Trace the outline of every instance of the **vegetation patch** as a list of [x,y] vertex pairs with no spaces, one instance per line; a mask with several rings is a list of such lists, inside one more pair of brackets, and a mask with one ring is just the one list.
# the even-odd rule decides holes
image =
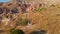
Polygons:
[[27,19],[19,18],[18,21],[19,24],[22,25],[27,25],[28,24],[28,20]]
[[52,4],[50,7],[54,7],[56,6]]
[[25,33],[21,30],[17,29],[13,31],[9,34],[23,34]]
[[44,7],[40,8],[41,7],[34,9],[33,12],[38,12],[45,11],[47,8]]

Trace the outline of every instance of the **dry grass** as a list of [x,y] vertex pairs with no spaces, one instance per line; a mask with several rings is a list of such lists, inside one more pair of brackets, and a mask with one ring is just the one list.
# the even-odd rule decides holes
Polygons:
[[[28,28],[28,30],[25,26],[26,29],[22,29],[28,32],[25,33],[27,33],[31,31],[40,29],[47,30],[47,34],[60,34],[60,18],[59,20],[60,16],[59,17],[60,13],[60,8],[57,7],[59,6],[54,6],[56,7],[49,7],[45,10],[47,11],[38,12],[34,13],[34,12],[28,14],[28,16],[29,14],[28,19],[31,20],[31,25],[32,23],[31,28]],[[22,26],[22,28],[23,28],[23,27]]]

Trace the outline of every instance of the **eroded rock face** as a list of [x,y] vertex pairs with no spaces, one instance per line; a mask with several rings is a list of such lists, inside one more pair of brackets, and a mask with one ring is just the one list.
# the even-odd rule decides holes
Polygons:
[[1,6],[5,3],[0,3],[0,7]]
[[2,21],[2,16],[0,16],[0,24]]
[[7,15],[10,11],[10,9],[6,7],[3,8],[3,9]]
[[17,13],[18,13],[18,9],[16,8],[12,9],[11,12],[12,14]]
[[[35,9],[35,8],[41,7],[43,4],[42,3],[38,3],[38,4],[32,4],[32,3],[28,3],[27,1],[24,1],[22,0],[20,1],[20,0],[16,0],[16,1],[14,0],[14,3],[10,3],[10,2],[4,3],[6,5],[2,6],[2,8],[0,8],[0,12],[2,14],[4,9],[4,12],[6,12],[7,15],[10,12],[15,14],[15,13],[18,13],[18,8],[15,8],[19,6],[19,8],[21,8],[21,9],[19,9],[19,10],[21,10],[21,13],[26,13]],[[4,8],[2,9],[2,8]],[[12,2],[13,2],[13,1]],[[20,11],[19,12],[20,12]]]
[[1,7],[0,9],[0,14],[4,13],[3,12],[3,9]]

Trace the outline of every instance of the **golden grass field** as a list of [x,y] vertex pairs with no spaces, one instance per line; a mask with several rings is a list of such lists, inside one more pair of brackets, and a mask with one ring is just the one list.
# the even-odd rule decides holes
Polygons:
[[[57,4],[56,6],[52,6],[45,8],[47,9],[43,11],[43,9],[41,12],[37,12],[37,10],[35,14],[34,12],[28,14],[28,16],[29,14],[28,19],[31,20],[32,26],[31,24],[31,29],[29,30],[26,28],[26,31],[29,32],[30,32],[30,30],[32,31],[33,30],[37,30],[42,29],[47,31],[47,33],[45,34],[60,34],[60,8]],[[23,28],[23,27],[22,26],[22,28]]]

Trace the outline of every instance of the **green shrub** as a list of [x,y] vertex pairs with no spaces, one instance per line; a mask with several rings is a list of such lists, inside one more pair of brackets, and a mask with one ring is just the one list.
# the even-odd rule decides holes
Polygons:
[[25,33],[21,30],[17,29],[13,31],[9,34],[23,34]]
[[45,7],[39,8],[41,7],[38,8],[33,10],[33,12],[38,12],[45,11],[47,9]]
[[56,6],[52,4],[50,7],[54,7]]
[[28,20],[27,19],[19,18],[18,21],[19,24],[22,25],[27,25],[28,24]]

